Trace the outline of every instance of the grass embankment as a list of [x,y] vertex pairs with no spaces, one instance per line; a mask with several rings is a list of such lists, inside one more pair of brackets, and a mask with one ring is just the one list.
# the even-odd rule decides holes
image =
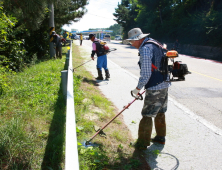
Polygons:
[[64,152],[65,130],[65,113],[66,109],[61,88],[61,72],[64,68],[65,56],[67,49],[63,47],[63,59],[57,59],[59,60],[52,59],[41,61],[19,73],[15,74],[6,74],[4,81],[4,90],[0,97],[0,169],[14,169],[18,170],[31,169],[64,169]]
[[[51,169],[55,170],[64,169],[64,158],[65,154],[64,150],[65,134],[65,115],[66,109],[61,88],[61,72],[64,68],[65,56],[67,49],[63,47],[63,58],[56,60],[52,59],[39,62],[20,73],[14,74],[7,74],[7,78],[3,75],[4,81],[0,82],[3,89],[0,94],[0,169],[14,169],[18,170],[33,169]],[[147,167],[140,157],[140,153],[134,151],[129,145],[132,140],[128,129],[123,123],[121,115],[103,131],[107,134],[106,138],[98,136],[92,141],[98,144],[98,147],[93,147],[85,148],[83,145],[78,148],[79,154],[80,170],[96,169],[101,170],[101,169],[136,170],[147,169]],[[78,140],[80,143],[88,139],[95,134],[94,125],[101,127],[111,119],[117,112],[116,107],[102,95],[98,88],[91,74],[84,69],[84,67],[80,67],[74,73],[74,90]],[[78,46],[73,45],[73,59],[74,67],[82,63],[83,59],[80,56]]]
[[[80,170],[87,170],[94,169],[103,170],[101,169],[108,170],[114,169],[119,170],[144,170],[149,169],[143,157],[142,153],[135,150],[130,144],[133,140],[129,131],[125,124],[123,122],[122,115],[121,115],[116,119],[104,129],[106,136],[102,136],[98,135],[94,138],[92,142],[97,144],[97,147],[91,147],[79,146],[78,148],[79,154]],[[77,90],[74,95],[75,97],[75,111],[76,115],[77,127],[78,142],[81,143],[89,139],[96,133],[94,129],[98,129],[98,127],[102,127],[112,119],[118,112],[114,105],[107,99],[103,95],[97,86],[95,79],[90,73],[86,71],[84,67],[80,67],[74,71],[74,75],[79,77],[79,90]],[[73,67],[76,67],[84,62],[80,54],[79,47],[73,44],[73,58],[74,62]]]

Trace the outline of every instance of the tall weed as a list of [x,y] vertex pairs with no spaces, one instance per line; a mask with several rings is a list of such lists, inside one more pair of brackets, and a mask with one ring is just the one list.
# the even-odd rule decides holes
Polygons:
[[60,60],[50,60],[39,63],[16,74],[10,74],[1,68],[1,70],[4,74],[0,74],[3,78],[0,82],[1,86],[0,105],[0,161],[0,169],[17,169],[21,170],[26,169],[45,169],[48,167],[55,169],[64,167],[64,154],[65,128],[65,104],[61,88],[61,72],[64,66],[64,61]]

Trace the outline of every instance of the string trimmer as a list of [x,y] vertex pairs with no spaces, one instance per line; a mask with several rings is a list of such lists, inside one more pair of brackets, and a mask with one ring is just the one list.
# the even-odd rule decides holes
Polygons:
[[[83,65],[93,60],[93,59],[91,59],[89,60],[74,68],[73,67],[73,71]],[[113,51],[118,50],[115,48],[111,48],[113,49],[109,49],[109,51],[105,54],[108,54]],[[96,58],[98,57],[94,57],[94,60]]]
[[100,129],[98,130],[97,131],[89,140],[85,142],[85,145],[91,145],[90,140],[91,142],[93,138],[94,138],[99,134],[104,135],[105,133],[103,132],[103,128],[104,129],[115,119],[125,110],[129,108],[129,106],[137,100],[143,100],[142,94],[143,95],[145,93],[145,89],[141,94],[139,93],[138,92],[138,96],[134,96],[131,90],[131,94],[135,99],[126,106],[125,105],[123,110],[122,110],[114,117],[106,124]]

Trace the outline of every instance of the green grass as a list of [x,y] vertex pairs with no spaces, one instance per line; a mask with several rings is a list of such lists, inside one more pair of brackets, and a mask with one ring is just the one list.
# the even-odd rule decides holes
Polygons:
[[[52,59],[43,61],[26,69],[22,72],[15,74],[6,73],[7,77],[4,83],[9,87],[4,89],[3,93],[0,96],[0,156],[0,169],[50,169],[48,168],[57,169],[62,169],[64,166],[64,154],[65,128],[65,104],[61,88],[61,75],[60,71],[62,71],[64,67],[64,56],[63,59],[59,60]],[[67,51],[65,48],[63,52]]]
[[123,143],[127,141],[123,136],[121,131],[115,131],[110,135],[113,137],[118,141]]
[[[64,68],[65,54],[63,58],[57,60],[51,59],[40,62],[20,73],[7,73],[3,70],[0,72],[4,72],[3,81],[0,82],[1,87],[0,100],[0,169],[26,170],[27,169],[49,169],[57,170],[64,169],[65,149],[64,145],[65,141],[65,120],[66,108],[61,87],[61,72]],[[81,170],[121,169],[126,170],[137,170],[142,169],[140,160],[137,152],[129,145],[132,140],[131,135],[124,123],[121,115],[103,130],[107,134],[106,138],[99,135],[94,138],[92,142],[97,144],[97,147],[86,147],[80,144],[95,135],[94,126],[102,127],[117,113],[117,109],[109,100],[105,98],[96,85],[94,79],[91,74],[84,69],[84,67],[80,67],[74,74],[74,95],[77,130],[78,144],[79,162]],[[77,66],[83,62],[77,46],[73,45],[73,66]],[[63,48],[63,53],[66,53],[67,49]]]

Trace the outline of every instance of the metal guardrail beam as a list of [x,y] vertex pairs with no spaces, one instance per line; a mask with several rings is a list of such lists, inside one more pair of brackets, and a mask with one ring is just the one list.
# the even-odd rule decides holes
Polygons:
[[73,76],[72,57],[72,42],[70,42],[69,60],[68,69],[67,89],[66,102],[66,133],[65,152],[65,170],[79,170],[79,166],[78,153],[77,144],[76,125],[75,113],[74,102],[73,83]]

